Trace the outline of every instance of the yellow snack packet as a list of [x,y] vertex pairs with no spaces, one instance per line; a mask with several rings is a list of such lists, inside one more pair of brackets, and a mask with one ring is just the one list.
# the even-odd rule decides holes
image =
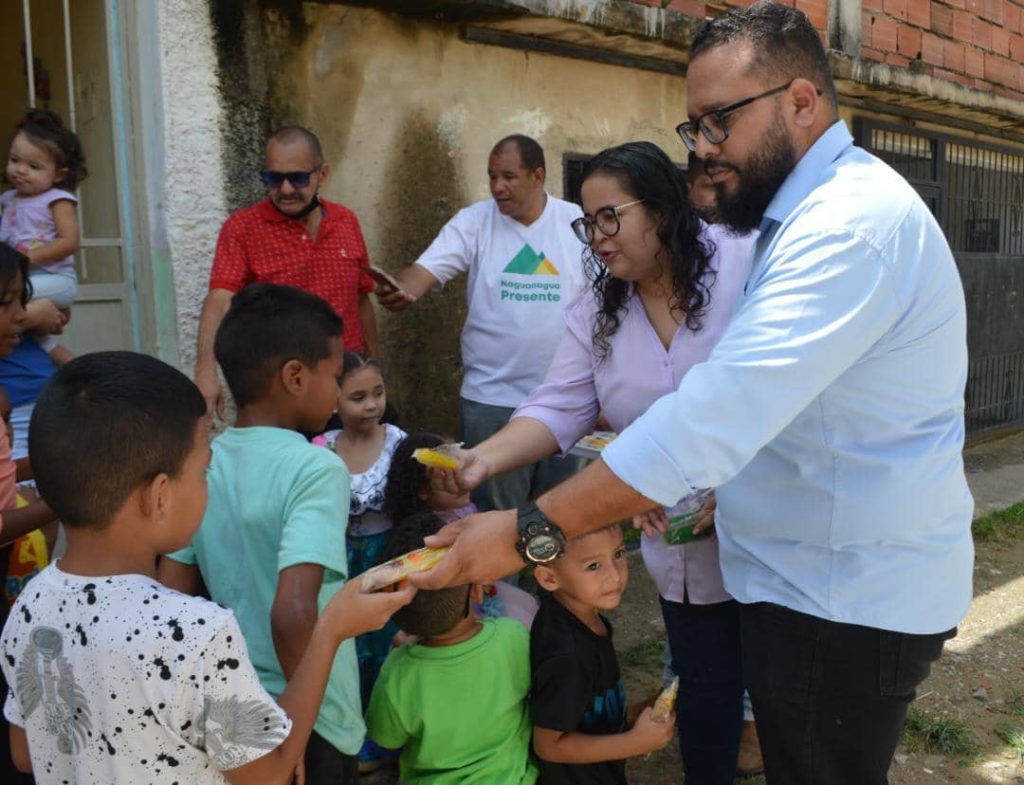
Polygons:
[[436,448],[419,448],[414,451],[412,457],[421,464],[433,468],[457,470],[461,465],[458,459],[451,454],[453,448],[457,448],[462,445],[454,444],[452,445],[442,445]]
[[652,719],[659,722],[666,722],[673,712],[678,692],[679,680],[677,676],[659,695],[654,704],[652,711]]
[[395,558],[368,570],[361,576],[363,591],[372,592],[393,584],[405,579],[410,574],[428,570],[435,566],[450,551],[451,545],[438,548],[424,547]]

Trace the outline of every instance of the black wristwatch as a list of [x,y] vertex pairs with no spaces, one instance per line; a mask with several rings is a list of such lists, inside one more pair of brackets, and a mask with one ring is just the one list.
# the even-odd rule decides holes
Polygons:
[[519,510],[517,519],[518,537],[516,544],[517,551],[525,561],[535,564],[545,564],[563,556],[565,552],[565,539],[561,530],[544,516],[534,502]]

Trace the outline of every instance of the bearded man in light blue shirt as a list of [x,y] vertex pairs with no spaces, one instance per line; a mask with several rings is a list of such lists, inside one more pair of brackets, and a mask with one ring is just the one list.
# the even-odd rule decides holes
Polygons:
[[605,450],[601,460],[522,510],[467,517],[431,544],[454,542],[453,551],[434,573],[416,579],[424,588],[507,575],[527,559],[542,561],[558,549],[551,545],[712,486],[717,491],[716,522],[726,589],[741,603],[745,677],[753,699],[769,782],[787,785],[883,784],[914,692],[971,603],[973,554],[970,526],[973,504],[963,472],[963,395],[967,368],[965,304],[957,267],[937,222],[910,185],[885,164],[856,146],[838,114],[829,65],[817,33],[800,11],[763,1],[706,22],[694,40],[688,74],[687,121],[677,129],[715,180],[721,220],[740,230],[760,229],[751,274],[733,321],[707,362],[691,369],[676,392],[662,398]]

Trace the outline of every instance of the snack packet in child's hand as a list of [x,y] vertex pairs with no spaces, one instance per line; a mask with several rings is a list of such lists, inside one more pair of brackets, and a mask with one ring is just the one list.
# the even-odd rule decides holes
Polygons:
[[368,570],[361,577],[364,592],[373,592],[403,580],[410,574],[428,570],[440,562],[452,546],[445,546],[440,548],[432,548],[426,547],[412,551]]
[[674,708],[677,696],[679,683],[679,679],[677,676],[659,695],[654,704],[652,711],[652,719],[659,722],[666,722],[671,715]]
[[439,445],[435,448],[419,448],[414,451],[412,457],[421,464],[433,468],[457,470],[461,464],[460,460],[455,456],[455,451],[462,447],[461,443]]

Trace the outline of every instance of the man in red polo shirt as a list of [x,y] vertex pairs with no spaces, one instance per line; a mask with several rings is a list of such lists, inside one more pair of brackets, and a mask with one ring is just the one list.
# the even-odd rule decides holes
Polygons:
[[318,197],[329,175],[318,138],[310,131],[297,127],[284,127],[272,135],[267,144],[265,167],[260,177],[267,189],[267,197],[257,204],[232,214],[222,227],[218,240],[210,281],[210,291],[203,304],[199,328],[195,379],[211,410],[223,417],[223,395],[213,351],[214,337],[235,293],[252,282],[268,282],[300,288],[327,300],[344,321],[344,349],[378,354],[377,328],[373,308],[368,296],[375,286],[365,272],[369,258],[357,218],[348,208]]

